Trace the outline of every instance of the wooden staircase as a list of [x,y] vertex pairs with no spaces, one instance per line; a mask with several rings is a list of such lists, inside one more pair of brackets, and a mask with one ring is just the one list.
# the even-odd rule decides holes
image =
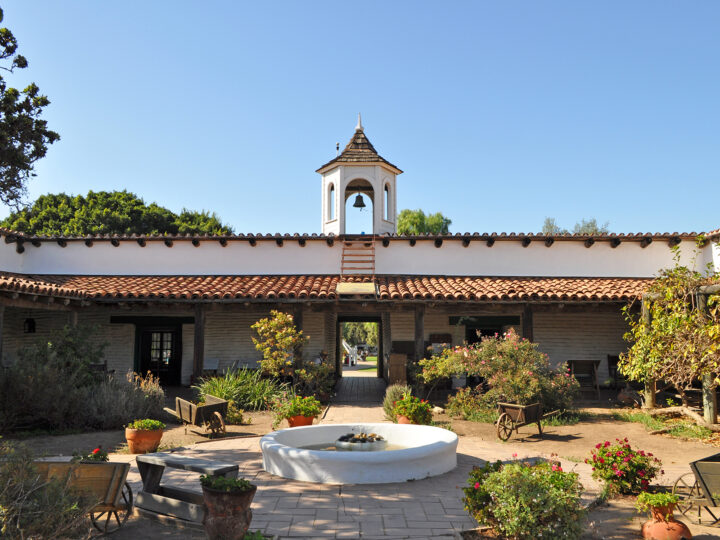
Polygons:
[[344,240],[341,264],[341,279],[350,276],[369,276],[373,281],[375,274],[375,239],[373,235],[370,238],[361,240]]

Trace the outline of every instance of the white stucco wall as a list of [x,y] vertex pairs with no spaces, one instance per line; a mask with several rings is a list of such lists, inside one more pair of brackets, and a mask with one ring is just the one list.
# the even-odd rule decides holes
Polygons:
[[[53,242],[45,242],[38,248],[26,243],[23,255],[15,253],[13,244],[0,243],[0,271],[36,274],[138,275],[263,275],[340,274],[342,243],[337,241],[331,247],[323,240],[307,241],[304,248],[294,239],[284,239],[284,246],[279,248],[274,241],[258,241],[254,248],[246,240],[230,241],[224,248],[215,240],[201,241],[197,248],[187,241],[176,241],[171,249],[162,242],[148,241],[144,248],[133,241],[122,241],[118,247],[98,240],[90,249],[82,242],[69,242],[64,249]],[[557,241],[549,248],[537,240],[524,249],[519,241],[496,241],[493,247],[488,247],[484,241],[478,240],[463,248],[461,241],[447,240],[437,249],[432,240],[418,240],[414,248],[405,240],[392,240],[387,248],[376,242],[376,274],[482,276],[653,277],[661,268],[673,266],[673,254],[666,241],[655,241],[643,249],[638,242],[627,241],[612,249],[607,241],[599,241],[588,249],[580,241]],[[696,257],[693,241],[684,241],[682,245],[683,262],[690,265],[695,258],[696,267],[701,270],[708,261],[720,266],[720,253],[717,246],[708,246]]]

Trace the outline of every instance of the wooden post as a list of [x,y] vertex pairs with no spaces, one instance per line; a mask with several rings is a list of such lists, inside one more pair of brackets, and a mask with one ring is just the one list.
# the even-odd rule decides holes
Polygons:
[[197,381],[202,375],[204,363],[204,353],[205,321],[206,312],[204,304],[196,304],[194,312],[194,338],[193,361],[193,380]]
[[69,316],[70,321],[69,319],[70,326],[75,327],[77,327],[78,323],[78,312],[76,311],[72,311]]
[[533,313],[532,308],[530,304],[526,304],[523,311],[521,318],[522,328],[522,337],[532,342],[534,338],[533,337]]
[[[656,381],[648,379],[645,382],[644,393],[643,408],[656,408]],[[650,312],[647,304],[648,300],[643,296],[642,303],[642,317],[643,321],[646,325],[650,325]]]
[[424,321],[425,307],[421,305],[415,308],[415,360],[416,362],[423,358],[425,353],[424,341]]
[[386,311],[381,314],[381,322],[380,326],[381,340],[381,344],[382,350],[378,353],[382,355],[382,359],[378,357],[378,375],[384,378],[387,383],[389,380],[389,361],[392,350],[391,316],[390,312]]
[[[713,376],[710,374],[704,374],[702,378],[703,414],[705,421],[710,424],[715,424],[717,420],[717,400],[716,391],[713,385]],[[703,292],[698,292],[697,297],[697,308],[701,313],[707,309],[707,295]]]
[[[303,327],[303,313],[302,306],[298,305],[295,309],[293,315],[293,319],[295,327],[298,331],[302,331]],[[294,352],[295,359],[302,359],[303,347],[299,346]]]
[[3,357],[3,334],[4,318],[5,306],[0,304],[0,367],[4,366]]

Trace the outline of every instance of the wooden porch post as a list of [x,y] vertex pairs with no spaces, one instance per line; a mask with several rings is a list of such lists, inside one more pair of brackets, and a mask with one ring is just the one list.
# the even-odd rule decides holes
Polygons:
[[379,351],[383,356],[382,360],[378,357],[378,375],[386,380],[386,383],[389,379],[389,368],[390,356],[392,348],[391,317],[390,312],[386,311],[381,313],[381,323],[380,327],[382,351]]
[[5,306],[0,304],[0,366],[4,366],[3,359],[3,334],[4,318]]
[[206,310],[204,304],[196,304],[194,311],[194,338],[193,361],[193,380],[197,381],[202,375],[204,363],[204,350],[205,322]]
[[[656,380],[645,380],[643,408],[656,408]],[[642,319],[646,325],[650,325],[650,311],[647,303],[648,299],[643,295],[641,306],[642,304]]]
[[424,322],[425,308],[423,304],[415,308],[415,360],[416,362],[423,358],[425,353],[424,341]]
[[[298,331],[302,331],[303,327],[303,314],[302,305],[297,305],[293,313],[293,319],[295,327]],[[301,345],[294,352],[296,359],[302,359],[303,349]]]
[[533,333],[533,313],[531,304],[526,304],[523,311],[521,319],[522,325],[522,337],[532,342],[534,338]]

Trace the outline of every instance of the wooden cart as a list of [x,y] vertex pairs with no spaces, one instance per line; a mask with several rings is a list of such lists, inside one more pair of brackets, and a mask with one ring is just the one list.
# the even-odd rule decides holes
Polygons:
[[212,435],[216,436],[227,433],[224,419],[227,413],[228,407],[228,401],[211,395],[205,395],[205,403],[200,405],[190,402],[179,397],[176,397],[176,407],[175,412],[165,407],[165,411],[175,416],[187,427],[187,425],[202,427],[207,431],[211,431]]
[[65,483],[67,487],[75,491],[80,492],[98,502],[93,508],[90,513],[91,522],[98,531],[107,534],[115,531],[124,525],[133,508],[133,495],[131,487],[126,480],[130,466],[128,463],[99,462],[89,463],[74,463],[66,461],[35,461],[35,466],[42,480],[57,479]]
[[[687,473],[681,476],[675,481],[672,492],[678,496],[679,500],[676,508],[686,517],[699,523],[707,522],[711,525],[720,525],[720,517],[716,517],[710,508],[720,507],[720,454],[716,454],[690,463],[691,473]],[[698,512],[695,517],[694,508]]]
[[513,430],[517,433],[520,427],[533,423],[537,423],[539,435],[542,437],[542,430],[541,421],[543,417],[541,404],[537,403],[529,405],[521,405],[499,402],[498,407],[499,417],[496,423],[496,431],[499,438],[504,441],[508,440],[512,434]]

